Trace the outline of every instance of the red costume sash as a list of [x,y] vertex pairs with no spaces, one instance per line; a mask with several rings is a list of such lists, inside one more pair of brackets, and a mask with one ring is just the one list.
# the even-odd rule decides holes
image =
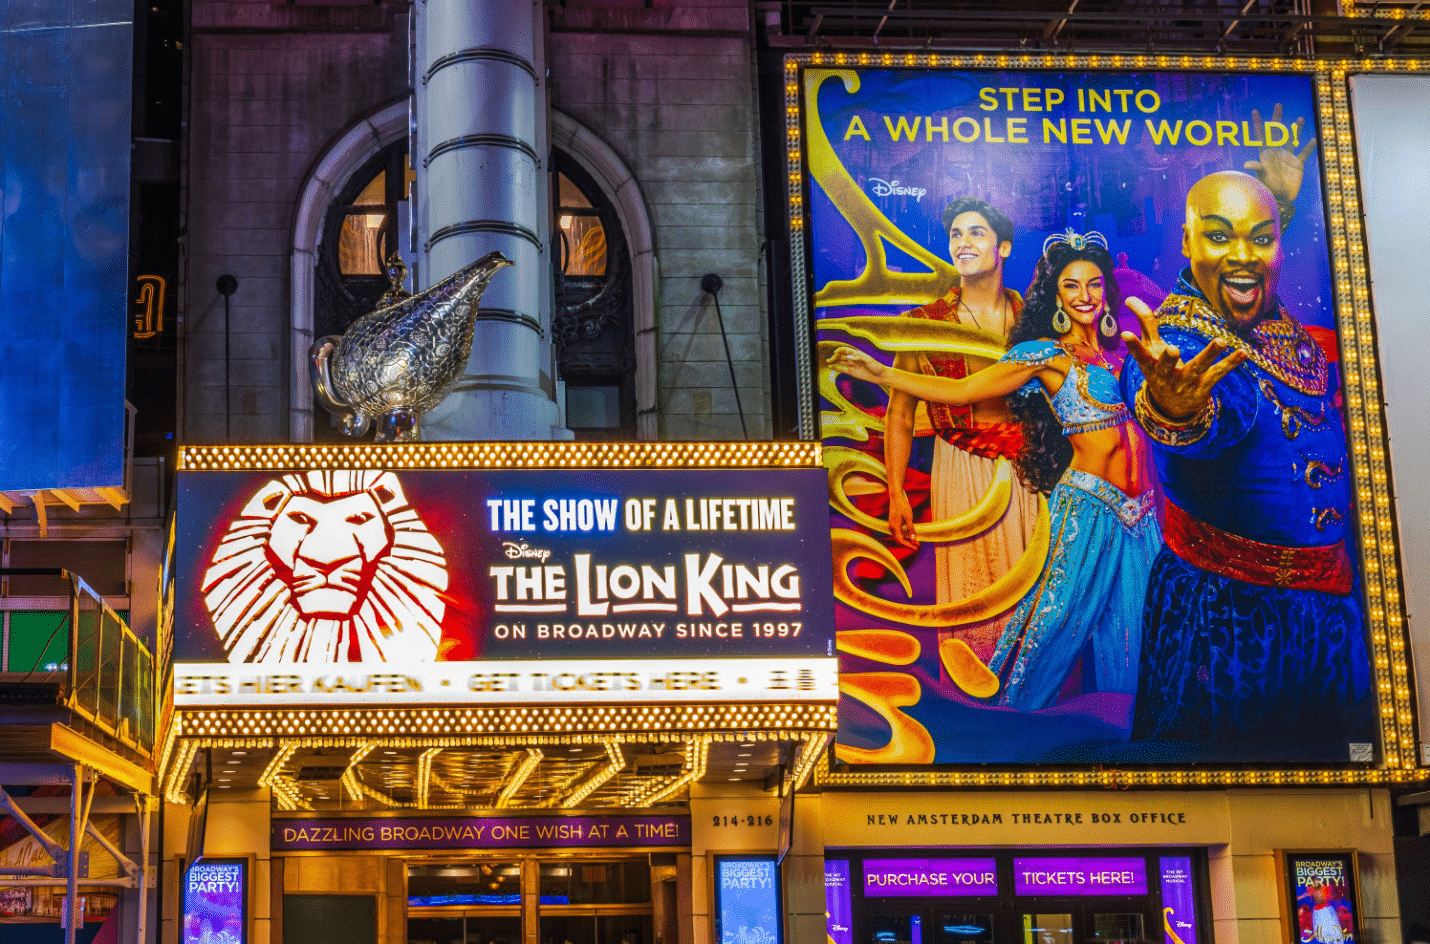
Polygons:
[[[972,406],[955,406],[927,401],[926,408],[934,431],[949,444],[962,451],[987,459],[1006,458],[1012,461],[1018,457],[1023,445],[1022,427],[1020,423],[978,422],[972,419]],[[964,324],[958,313],[961,291],[960,286],[953,286],[945,296],[926,305],[904,312],[902,316]],[[967,360],[964,355],[928,352],[926,356],[936,375],[962,379],[969,375]],[[1018,293],[1004,288],[1004,296],[1014,321],[1022,313],[1023,301]]]
[[973,455],[988,459],[1005,458],[1013,461],[1020,454],[1023,443],[1022,427],[1019,423],[977,422],[969,420],[965,425],[950,427],[936,427],[937,434],[955,448]]
[[1167,547],[1186,562],[1209,572],[1261,586],[1317,591],[1345,595],[1352,590],[1353,572],[1344,542],[1321,546],[1293,547],[1268,544],[1230,533],[1195,518],[1168,501],[1165,514],[1164,539]]

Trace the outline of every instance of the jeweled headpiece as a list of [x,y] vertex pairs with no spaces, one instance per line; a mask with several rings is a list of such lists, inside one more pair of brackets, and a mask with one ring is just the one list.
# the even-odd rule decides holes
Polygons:
[[1072,228],[1068,228],[1062,233],[1053,234],[1044,241],[1042,252],[1045,258],[1053,246],[1062,243],[1068,244],[1076,251],[1082,251],[1089,245],[1096,245],[1106,250],[1110,250],[1105,236],[1097,231],[1090,231],[1085,234],[1078,234]]

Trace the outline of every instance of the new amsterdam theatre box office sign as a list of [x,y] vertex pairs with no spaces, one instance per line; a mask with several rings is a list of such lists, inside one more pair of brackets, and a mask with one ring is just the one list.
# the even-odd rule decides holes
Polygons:
[[1210,901],[1207,845],[1222,845],[1230,840],[1230,812],[1224,795],[1164,791],[1131,796],[1096,793],[1020,791],[1006,794],[935,793],[827,794],[823,797],[826,904],[829,939],[837,944],[874,940],[921,940],[943,944],[990,944],[994,940],[1044,939],[1037,931],[1050,931],[1053,939],[1157,940],[1169,944],[1192,944],[1210,939]]
[[836,700],[826,477],[821,467],[741,468],[526,469],[412,468],[437,447],[362,450],[359,455],[400,468],[253,468],[260,450],[235,451],[251,465],[188,449],[178,474],[175,537],[175,702],[177,706],[265,707],[406,704],[829,702]]

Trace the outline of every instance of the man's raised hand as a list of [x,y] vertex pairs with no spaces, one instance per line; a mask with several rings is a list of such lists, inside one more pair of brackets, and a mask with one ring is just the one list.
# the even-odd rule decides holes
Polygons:
[[1188,362],[1181,361],[1179,348],[1160,339],[1155,315],[1139,298],[1128,298],[1127,304],[1137,317],[1142,329],[1142,337],[1125,331],[1121,335],[1144,372],[1146,389],[1154,407],[1168,419],[1179,420],[1192,417],[1206,407],[1216,384],[1247,359],[1243,351],[1235,350],[1225,356],[1226,345],[1215,339]]

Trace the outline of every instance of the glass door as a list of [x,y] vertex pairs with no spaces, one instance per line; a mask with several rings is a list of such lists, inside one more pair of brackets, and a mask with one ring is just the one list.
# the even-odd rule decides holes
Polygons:
[[[478,860],[408,863],[407,944],[523,944],[523,912],[529,917],[535,896],[536,939],[542,944],[655,944],[650,859],[634,857],[604,860]],[[529,887],[532,875],[538,877],[538,888]]]
[[540,920],[540,944],[652,944],[652,920],[650,915],[621,915],[575,914],[555,915],[543,914]]
[[542,862],[538,868],[539,883],[540,944],[653,944],[650,867],[647,859],[630,858],[612,861],[563,860]]
[[1071,912],[1049,911],[1021,914],[1022,933],[1021,944],[1081,944],[1076,941],[1074,931],[1074,917]]
[[522,944],[520,915],[516,912],[501,914],[468,911],[457,916],[423,917],[409,915],[407,926],[407,944]]

